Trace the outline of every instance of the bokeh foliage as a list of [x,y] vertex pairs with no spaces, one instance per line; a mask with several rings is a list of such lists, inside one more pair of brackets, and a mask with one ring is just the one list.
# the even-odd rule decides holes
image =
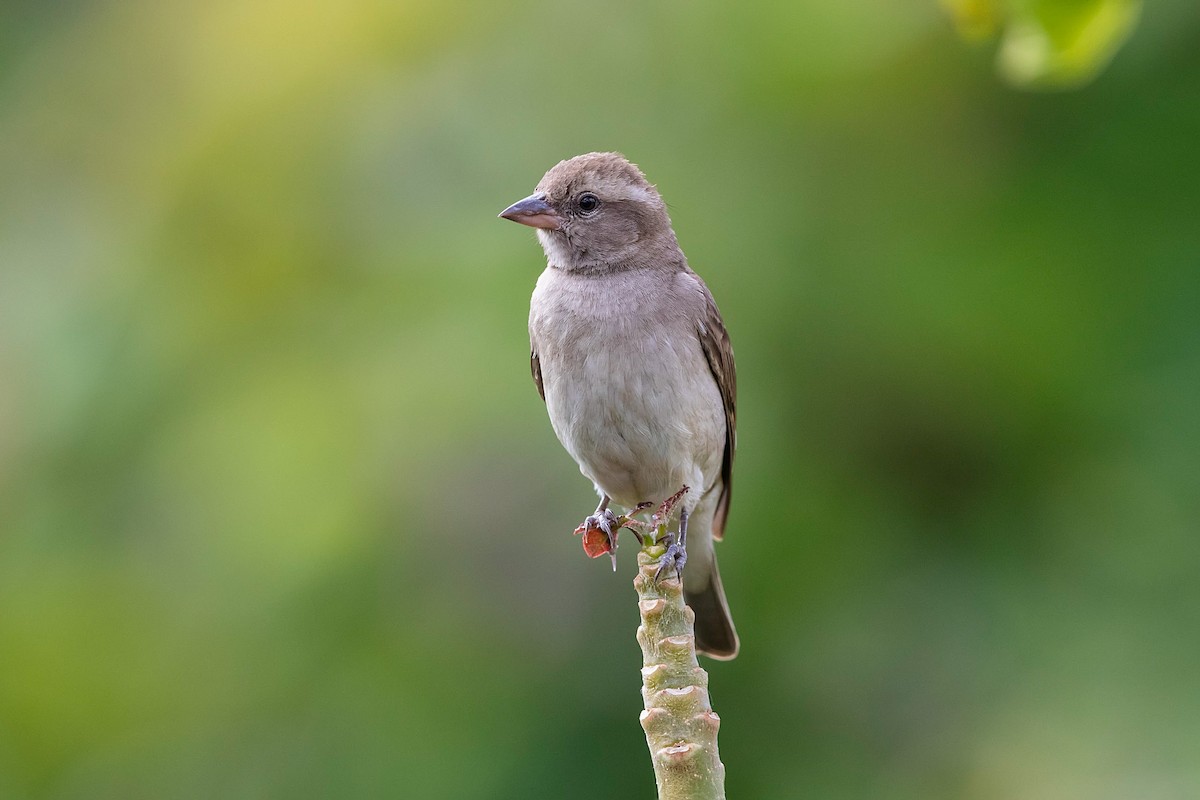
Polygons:
[[986,39],[1003,30],[997,65],[1001,75],[1014,86],[1030,88],[1074,88],[1091,81],[1106,65],[1132,32],[1141,12],[1142,0],[941,0],[952,15],[961,34],[968,40]]
[[720,301],[738,353],[741,423],[735,497],[722,563],[744,654],[711,670],[731,797],[1178,798],[1199,794],[1200,498],[1200,189],[1200,7],[1190,0],[1148,3],[1133,36],[1100,78],[1079,93],[1014,93],[992,78],[988,52],[964,47],[935,3],[437,3],[431,2],[131,2],[10,3],[0,10],[0,798],[412,797],[416,798],[650,797],[652,778],[640,727],[631,548],[617,576],[585,558],[570,533],[594,498],[553,436],[527,374],[526,301],[543,260],[530,233],[494,217],[558,159],[593,149],[619,149],[641,164],[667,197],[682,244]]

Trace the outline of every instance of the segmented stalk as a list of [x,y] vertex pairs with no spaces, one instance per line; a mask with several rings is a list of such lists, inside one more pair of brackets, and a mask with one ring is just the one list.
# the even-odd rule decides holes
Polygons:
[[639,573],[633,582],[638,593],[641,624],[636,632],[643,654],[642,670],[644,709],[640,717],[652,758],[660,800],[724,800],[724,766],[718,757],[717,735],[720,719],[712,710],[708,692],[708,674],[697,662],[694,633],[694,613],[684,604],[681,582],[674,574],[665,574],[656,582],[655,575],[665,548],[661,543],[650,544],[650,536],[638,555]]

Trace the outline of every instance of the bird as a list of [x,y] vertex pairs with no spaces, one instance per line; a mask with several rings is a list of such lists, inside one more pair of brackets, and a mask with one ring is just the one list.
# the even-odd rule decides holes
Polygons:
[[684,598],[695,614],[696,650],[722,661],[735,657],[740,647],[719,573],[713,541],[722,539],[730,507],[736,426],[736,374],[730,337],[709,287],[691,268],[679,245],[664,200],[642,171],[618,152],[594,152],[563,160],[544,174],[534,193],[508,207],[498,216],[534,228],[548,263],[532,292],[529,320],[532,375],[556,436],[594,486],[601,501],[584,525],[603,530],[615,546],[613,503],[631,509],[657,503],[688,487],[677,508],[678,534],[672,534],[658,573],[673,568],[682,579]]

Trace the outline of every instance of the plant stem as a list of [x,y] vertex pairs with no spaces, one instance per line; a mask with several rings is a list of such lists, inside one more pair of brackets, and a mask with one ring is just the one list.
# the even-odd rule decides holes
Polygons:
[[724,767],[719,758],[717,736],[720,720],[712,710],[708,694],[708,674],[699,665],[695,652],[694,613],[684,604],[681,583],[673,573],[655,581],[655,572],[666,547],[647,538],[638,556],[639,572],[633,583],[638,593],[641,623],[636,635],[644,656],[642,669],[644,709],[640,716],[653,762],[659,800],[724,800]]

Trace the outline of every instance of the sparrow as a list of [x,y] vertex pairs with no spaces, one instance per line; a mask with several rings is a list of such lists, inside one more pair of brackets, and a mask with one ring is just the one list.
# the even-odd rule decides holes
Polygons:
[[731,342],[716,304],[705,282],[691,269],[678,243],[663,199],[639,168],[619,154],[594,152],[565,160],[548,170],[532,195],[507,208],[498,216],[534,228],[548,262],[532,294],[529,321],[532,375],[558,439],[594,486],[601,502],[584,524],[599,527],[616,542],[611,502],[630,509],[660,502],[688,486],[677,508],[678,527],[661,562],[681,575],[685,599],[695,614],[696,650],[718,659],[733,659],[739,647],[714,554],[714,540],[722,539],[729,510],[735,442],[736,377]]

